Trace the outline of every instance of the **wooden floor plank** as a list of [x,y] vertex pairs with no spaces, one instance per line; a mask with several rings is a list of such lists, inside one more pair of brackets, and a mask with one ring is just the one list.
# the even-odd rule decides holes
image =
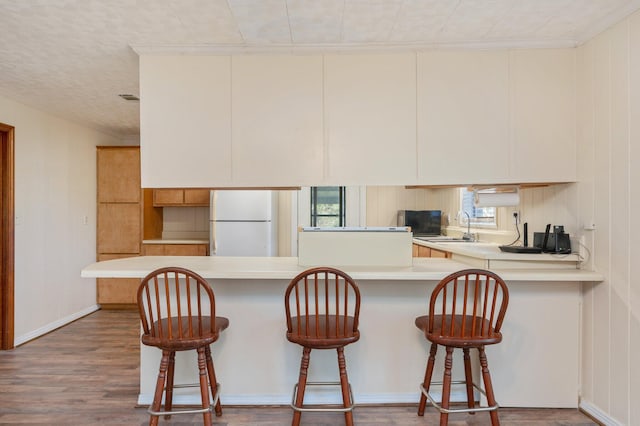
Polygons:
[[[143,425],[149,423],[146,408],[135,407],[139,388],[139,326],[137,313],[133,311],[99,311],[11,351],[0,351],[0,424],[81,425]],[[424,417],[416,416],[416,405],[358,406],[354,411],[355,424],[366,426],[419,426],[438,424],[439,415],[430,406]],[[510,409],[502,408],[500,412],[501,424],[506,425],[539,426],[580,426],[597,424],[576,409]],[[214,418],[214,426],[280,426],[290,424],[292,410],[288,407],[225,407],[223,416]],[[303,426],[331,426],[344,424],[342,414],[304,413],[302,422]],[[488,413],[478,413],[474,415],[461,414],[451,415],[449,425],[489,425]],[[160,425],[184,425],[203,424],[201,415],[184,415],[160,420]]]

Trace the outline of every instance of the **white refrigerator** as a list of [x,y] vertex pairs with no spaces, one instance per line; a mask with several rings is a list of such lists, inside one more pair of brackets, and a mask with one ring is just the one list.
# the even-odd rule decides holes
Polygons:
[[277,192],[265,190],[216,190],[211,192],[210,213],[210,255],[225,256],[277,256],[277,230],[276,226],[277,208]]

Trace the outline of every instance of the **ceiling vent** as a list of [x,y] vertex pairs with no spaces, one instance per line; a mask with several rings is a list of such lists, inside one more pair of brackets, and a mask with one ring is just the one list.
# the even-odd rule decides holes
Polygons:
[[141,100],[137,96],[130,94],[119,94],[120,97],[128,101],[137,101]]

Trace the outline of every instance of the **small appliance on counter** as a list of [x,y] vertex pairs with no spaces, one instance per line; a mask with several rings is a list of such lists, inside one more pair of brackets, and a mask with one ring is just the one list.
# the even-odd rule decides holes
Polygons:
[[439,210],[398,210],[397,225],[400,227],[410,227],[413,234],[413,236],[441,236],[441,228],[442,212]]
[[564,226],[558,225],[553,226],[553,233],[550,232],[551,224],[547,224],[546,227],[545,232],[534,232],[534,246],[541,248],[542,252],[560,254],[570,254],[571,250],[570,235],[564,232]]
[[503,252],[511,253],[530,254],[537,254],[542,253],[542,249],[540,247],[530,246],[528,244],[528,223],[523,223],[523,246],[506,245],[502,245],[498,248]]

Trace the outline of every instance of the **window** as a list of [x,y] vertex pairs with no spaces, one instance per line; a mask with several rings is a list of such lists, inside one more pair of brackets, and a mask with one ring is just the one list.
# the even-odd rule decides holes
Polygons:
[[338,227],[345,226],[346,209],[345,208],[346,201],[345,192],[345,187],[341,186],[335,186],[331,187],[311,187],[311,200],[310,213],[311,211],[310,222],[311,226],[324,227]]
[[469,213],[471,225],[478,226],[476,225],[495,226],[496,224],[496,207],[474,207],[474,193],[466,188],[460,188],[460,207],[464,217],[461,218],[461,223],[466,223],[466,217],[463,212]]

